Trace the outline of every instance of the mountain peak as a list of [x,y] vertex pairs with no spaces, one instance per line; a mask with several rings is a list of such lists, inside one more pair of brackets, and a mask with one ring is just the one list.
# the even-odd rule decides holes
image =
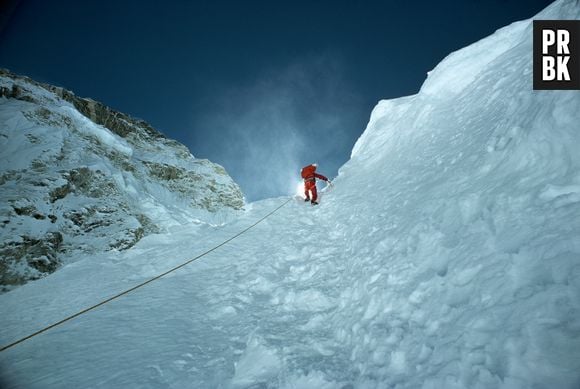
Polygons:
[[244,206],[243,196],[239,188],[222,167],[207,160],[194,158],[184,145],[166,137],[144,121],[116,111],[92,99],[78,97],[70,91],[0,70],[0,140],[2,144],[0,180],[2,203],[0,207],[1,228],[0,243],[0,284],[6,288],[46,275],[77,254],[127,249],[148,234],[166,230],[170,226],[193,222],[219,223]]

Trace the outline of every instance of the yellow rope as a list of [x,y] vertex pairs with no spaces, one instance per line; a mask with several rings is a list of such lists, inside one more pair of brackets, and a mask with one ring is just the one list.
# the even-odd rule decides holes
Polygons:
[[171,269],[148,280],[115,295],[92,306],[82,310],[29,335],[0,348],[0,352],[4,351],[14,346],[38,335],[46,331],[62,324],[72,319],[88,312],[107,303],[144,286],[166,275],[179,269],[204,256],[224,245],[243,234],[276,212],[291,201],[292,197],[291,197],[281,205],[245,229],[214,247],[191,259]]

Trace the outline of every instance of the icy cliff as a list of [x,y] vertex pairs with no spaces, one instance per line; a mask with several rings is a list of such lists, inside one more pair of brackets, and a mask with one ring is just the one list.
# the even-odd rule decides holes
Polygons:
[[0,287],[6,289],[32,279],[44,276],[79,254],[128,249],[148,233],[166,231],[172,225],[190,223],[195,220],[214,221],[224,217],[224,212],[241,209],[244,200],[239,189],[222,167],[206,160],[195,159],[185,146],[164,136],[143,121],[134,119],[92,100],[78,97],[64,89],[38,83],[2,70],[0,74],[0,253]]
[[[373,112],[370,123],[354,147],[351,160],[341,169],[334,204],[350,204],[348,213],[341,212],[329,230],[354,243],[347,262],[349,284],[340,294],[344,312],[335,316],[337,339],[351,346],[351,359],[360,375],[360,387],[461,388],[573,388],[580,386],[580,312],[580,97],[579,91],[532,91],[532,22],[528,19],[498,30],[495,34],[448,56],[431,72],[417,95],[380,102]],[[533,19],[580,19],[580,7],[576,1],[557,1]],[[356,234],[366,239],[352,239],[352,217],[362,220],[355,223]]]

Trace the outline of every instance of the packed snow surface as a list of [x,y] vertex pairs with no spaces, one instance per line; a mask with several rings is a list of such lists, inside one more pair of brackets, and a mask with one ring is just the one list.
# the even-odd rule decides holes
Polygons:
[[[466,388],[579,388],[580,383],[580,95],[577,91],[532,91],[530,20],[506,27],[495,34],[447,57],[430,75],[418,95],[378,103],[367,128],[355,146],[351,160],[341,169],[333,190],[324,192],[318,208],[295,199],[256,227],[190,265],[121,298],[1,353],[0,362],[6,388]],[[287,200],[281,197],[251,204],[240,218],[220,227],[201,224],[143,238],[131,250],[82,259],[47,277],[0,296],[0,340],[8,343],[160,273],[221,243]],[[580,13],[576,1],[558,1],[538,15],[538,19],[579,19]]]

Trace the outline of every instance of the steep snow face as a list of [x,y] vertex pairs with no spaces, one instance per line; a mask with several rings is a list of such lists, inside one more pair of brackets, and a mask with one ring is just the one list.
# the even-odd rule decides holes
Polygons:
[[[335,316],[338,339],[352,347],[352,359],[362,387],[384,387],[377,383],[413,388],[531,388],[577,388],[580,384],[580,245],[580,93],[576,91],[532,91],[532,24],[530,20],[509,25],[483,40],[450,55],[433,70],[417,95],[378,103],[367,129],[355,145],[351,160],[340,170],[336,194],[323,217],[330,231],[354,242],[352,257],[346,258],[351,286],[342,291],[343,312]],[[557,1],[534,19],[580,19],[580,8],[576,1]],[[348,203],[348,213],[338,209]]]
[[[320,206],[312,207],[298,198],[252,229],[189,266],[61,326],[0,353],[6,388],[49,388],[72,387],[132,388],[366,388],[453,389],[494,388],[511,389],[546,388],[578,389],[580,382],[580,169],[579,92],[531,91],[531,20],[509,26],[486,39],[449,56],[431,74],[418,95],[380,103],[331,190],[323,192]],[[271,199],[249,205],[241,217],[224,226],[190,225],[169,234],[150,235],[122,253],[108,252],[96,258],[86,256],[50,276],[0,296],[0,338],[6,344],[158,274],[217,245],[252,224],[287,199]],[[558,1],[535,18],[578,18],[580,13],[575,1]]]
[[0,75],[0,159],[2,163],[0,169],[0,254],[0,287],[5,289],[45,275],[80,253],[127,249],[148,233],[165,231],[173,225],[194,221],[217,222],[224,219],[229,210],[239,210],[243,205],[243,198],[239,189],[222,167],[205,160],[195,159],[184,146],[163,136],[145,123],[114,111],[95,101],[80,98],[65,90],[42,84],[2,71]]

